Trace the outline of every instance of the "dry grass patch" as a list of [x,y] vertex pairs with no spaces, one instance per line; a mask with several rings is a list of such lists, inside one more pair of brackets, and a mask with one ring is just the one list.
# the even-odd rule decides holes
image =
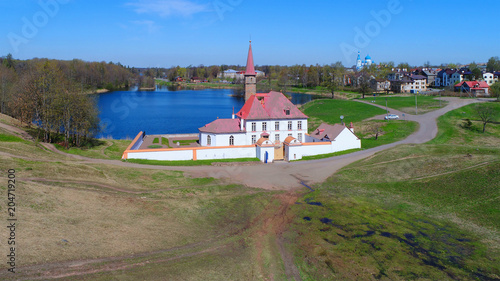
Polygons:
[[[244,228],[253,217],[257,215],[266,203],[266,192],[235,186],[220,187],[209,190],[202,188],[194,188],[186,192],[177,191],[138,195],[134,195],[106,191],[92,190],[77,184],[68,184],[63,186],[33,182],[17,181],[20,214],[19,227],[23,231],[18,240],[23,249],[30,249],[19,253],[19,263],[25,265],[50,262],[87,259],[134,254],[170,248],[212,239],[229,237]],[[2,235],[6,235],[6,229],[2,229]],[[199,190],[198,196],[193,196]]]

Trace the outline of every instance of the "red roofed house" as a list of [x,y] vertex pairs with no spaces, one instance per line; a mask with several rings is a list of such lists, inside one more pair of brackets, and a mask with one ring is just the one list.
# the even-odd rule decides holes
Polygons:
[[456,92],[457,91],[463,92],[471,94],[476,97],[483,96],[489,96],[489,85],[484,81],[462,81],[454,86]]

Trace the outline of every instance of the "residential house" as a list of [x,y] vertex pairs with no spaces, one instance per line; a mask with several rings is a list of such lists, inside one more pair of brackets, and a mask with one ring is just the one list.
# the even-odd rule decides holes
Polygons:
[[445,87],[450,85],[451,83],[450,84],[451,77],[453,73],[457,72],[457,70],[455,69],[444,69],[440,71],[439,71],[436,77],[435,82],[435,86],[438,87]]
[[397,72],[392,72],[388,74],[387,78],[391,81],[402,80],[403,78],[404,77],[411,74],[405,71],[395,71]]
[[413,74],[405,76],[400,80],[392,80],[390,81],[391,89],[394,93],[415,93],[425,91],[427,91],[427,88],[426,77],[421,75],[416,75]]
[[391,88],[391,84],[389,80],[387,79],[371,79],[370,81],[370,85],[374,92],[385,92],[390,90]]
[[193,83],[201,83],[202,81],[202,79],[198,77],[191,77],[190,82]]
[[418,69],[412,73],[414,74],[421,75],[426,77],[426,83],[427,87],[431,86],[435,86],[435,82],[437,75],[437,71],[429,68],[424,68],[422,69]]
[[455,90],[460,92],[467,93],[471,96],[475,97],[488,96],[489,96],[489,85],[484,81],[462,81],[454,86]]
[[483,80],[490,86],[494,84],[494,83],[499,81],[499,77],[500,73],[496,72],[497,73],[485,72],[487,73],[483,73]]

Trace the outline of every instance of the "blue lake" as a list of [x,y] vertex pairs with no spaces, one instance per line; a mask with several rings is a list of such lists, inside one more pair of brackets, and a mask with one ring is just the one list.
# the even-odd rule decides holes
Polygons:
[[[198,133],[198,128],[218,118],[231,118],[232,111],[238,112],[244,104],[244,98],[237,95],[237,91],[230,89],[179,90],[170,90],[164,87],[153,91],[116,91],[97,95],[97,102],[100,112],[102,131],[97,137],[110,137],[116,139],[134,138],[140,131],[144,131],[148,134],[171,134]],[[291,93],[292,103],[297,104],[303,104],[313,99],[312,95]]]

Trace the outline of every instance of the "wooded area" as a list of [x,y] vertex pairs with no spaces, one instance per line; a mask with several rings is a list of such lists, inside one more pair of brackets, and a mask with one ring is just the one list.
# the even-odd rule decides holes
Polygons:
[[141,83],[145,79],[139,79],[139,75],[119,64],[108,63],[86,62],[79,60],[66,61],[42,59],[35,59],[23,61],[13,59],[11,55],[0,58],[0,112],[12,116],[31,127],[35,125],[36,137],[46,142],[59,141],[62,135],[65,147],[73,145],[80,146],[99,132],[99,120],[97,107],[92,96],[87,95],[99,89],[106,89],[110,90],[124,88],[137,83]]

